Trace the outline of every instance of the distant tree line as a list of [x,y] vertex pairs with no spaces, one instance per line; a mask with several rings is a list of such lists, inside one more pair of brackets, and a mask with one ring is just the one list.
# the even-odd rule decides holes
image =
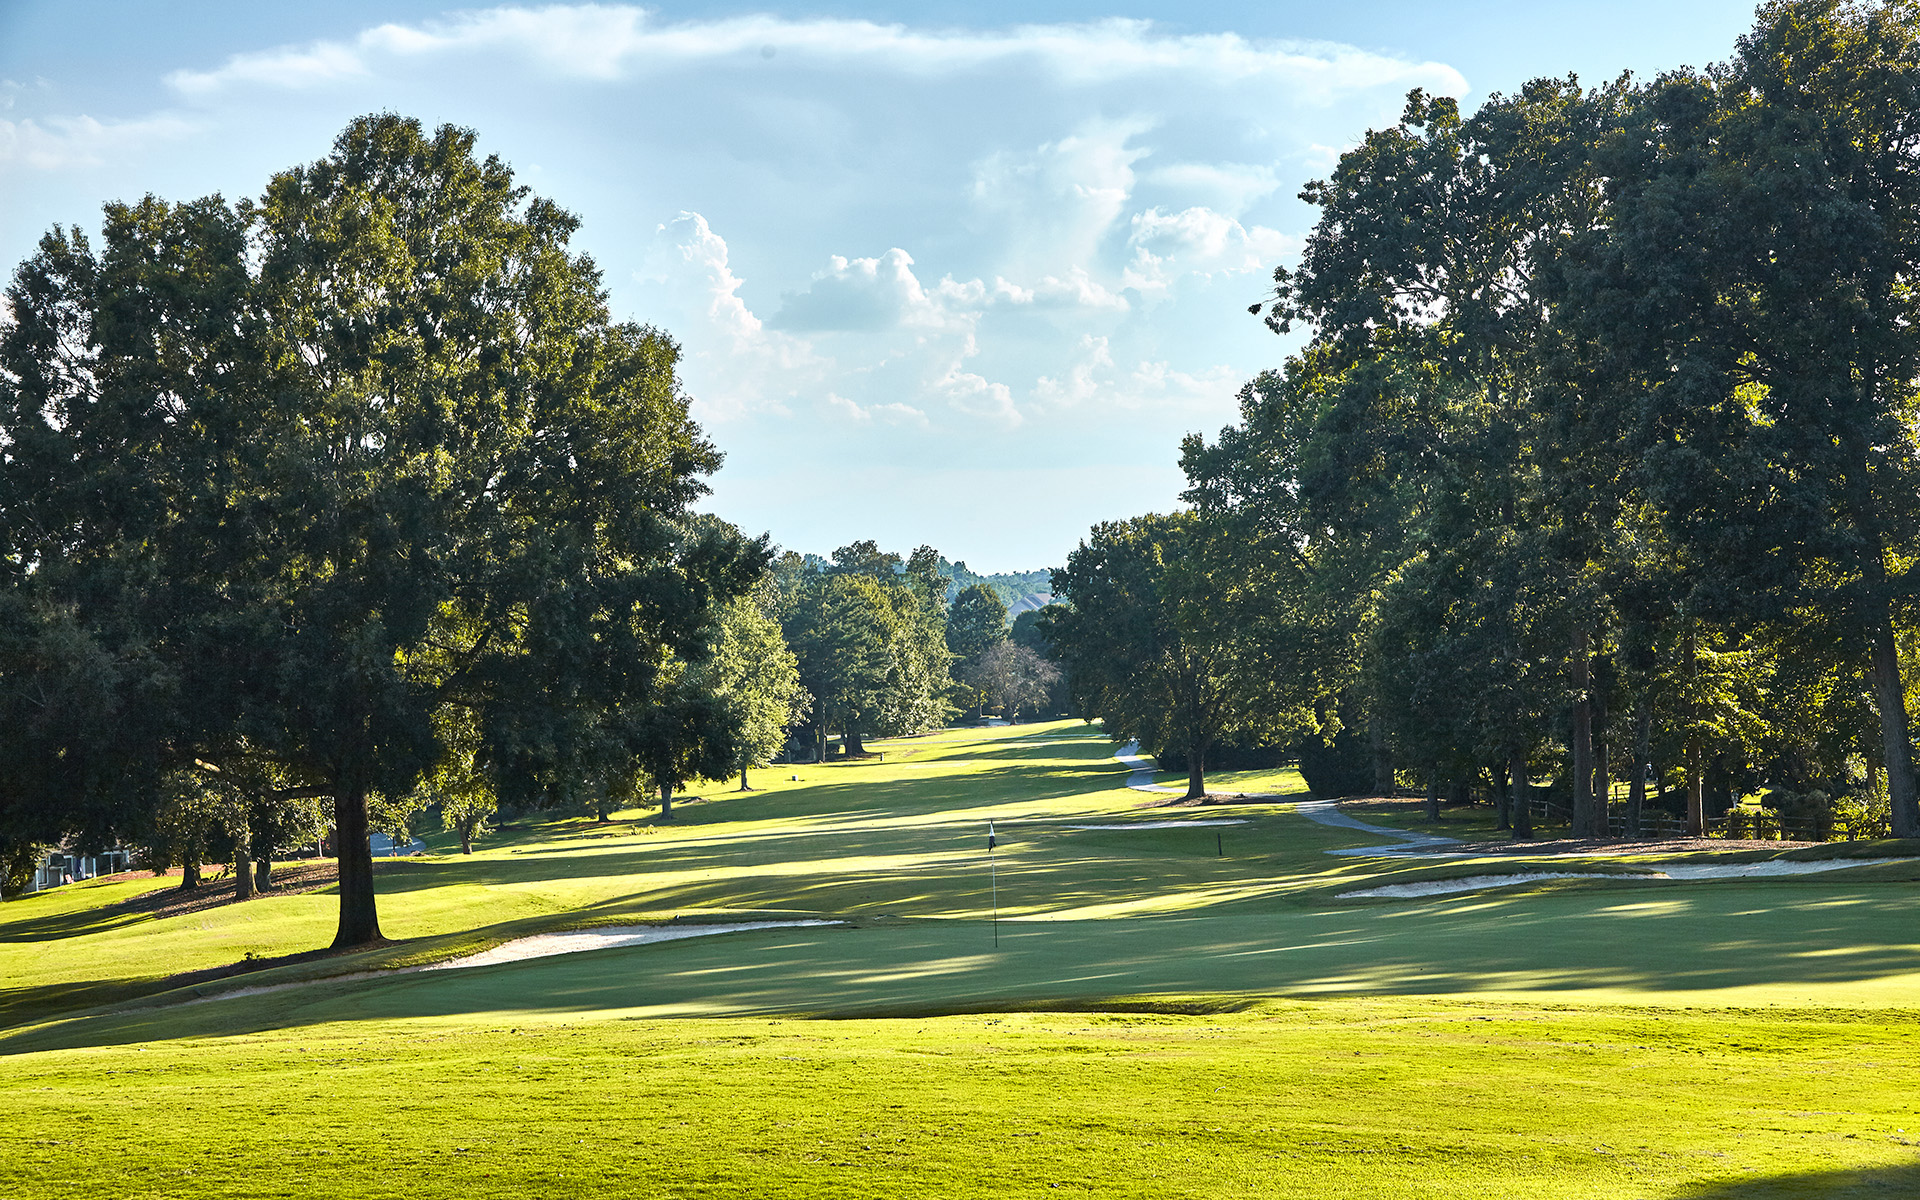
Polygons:
[[[1077,686],[1114,729],[1190,755],[1196,792],[1210,745],[1290,739],[1315,790],[1343,795],[1411,777],[1429,796],[1490,794],[1524,836],[1529,788],[1544,777],[1570,809],[1575,833],[1597,836],[1664,803],[1696,830],[1743,795],[1767,788],[1776,809],[1883,816],[1897,836],[1920,836],[1911,735],[1920,553],[1920,121],[1920,4],[1794,0],[1766,5],[1727,63],[1586,89],[1571,78],[1538,80],[1463,117],[1452,100],[1413,92],[1398,125],[1372,133],[1302,196],[1322,211],[1297,269],[1277,271],[1264,319],[1277,332],[1310,331],[1304,350],[1242,389],[1242,423],[1182,446],[1191,512],[1096,528],[1054,582],[1073,614],[1055,623]],[[1137,667],[1102,675],[1124,653]]]

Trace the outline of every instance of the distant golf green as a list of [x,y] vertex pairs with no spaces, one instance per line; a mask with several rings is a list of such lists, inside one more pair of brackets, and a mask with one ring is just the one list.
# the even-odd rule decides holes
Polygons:
[[[471,858],[447,851],[381,864],[382,923],[396,945],[174,988],[175,974],[316,948],[331,934],[331,888],[166,914],[125,901],[169,884],[150,878],[74,885],[0,907],[0,1125],[10,1132],[7,1171],[23,1194],[58,1187],[76,1161],[114,1161],[116,1194],[291,1195],[319,1179],[333,1195],[517,1195],[558,1186],[581,1195],[993,1195],[1062,1188],[1100,1195],[1663,1196],[1892,1194],[1916,1189],[1920,937],[1911,920],[1920,860],[1788,878],[1682,882],[1623,876],[1625,861],[1432,860],[1324,854],[1387,839],[1310,822],[1285,799],[1190,809],[1132,789],[1098,729],[1060,722],[879,742],[885,759],[768,770],[746,795],[718,788],[665,823],[648,811],[534,823],[493,836]],[[837,920],[447,971],[365,975],[559,929],[666,920]],[[1545,869],[1595,875],[1395,901],[1341,898],[1380,884]],[[985,836],[997,830],[998,947]],[[1885,843],[1853,852],[1890,857],[1912,848]]]

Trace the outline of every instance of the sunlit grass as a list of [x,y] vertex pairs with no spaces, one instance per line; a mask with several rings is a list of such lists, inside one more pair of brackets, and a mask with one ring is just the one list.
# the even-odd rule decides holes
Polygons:
[[417,1022],[344,1021],[267,1034],[8,1059],[0,1095],[10,1189],[24,1195],[64,1193],[78,1163],[109,1164],[115,1196],[618,1196],[995,1197],[1011,1195],[1635,1198],[1853,1194],[1911,1194],[1920,1181],[1913,1154],[1914,1020],[1901,1014],[1835,1021],[1801,1013],[1566,1009],[1386,999],[1257,1004],[1240,1012],[1203,998],[1128,1012],[1008,1013],[905,1020],[530,1021],[506,1014]]

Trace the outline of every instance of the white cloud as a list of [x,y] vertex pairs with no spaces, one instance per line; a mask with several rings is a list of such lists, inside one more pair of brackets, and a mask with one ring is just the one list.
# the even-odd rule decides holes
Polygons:
[[1095,398],[1102,390],[1101,376],[1110,377],[1114,364],[1108,337],[1083,335],[1077,347],[1078,352],[1066,378],[1062,380],[1043,375],[1037,380],[1035,391],[1037,397],[1057,405],[1076,406]]
[[1182,162],[1157,167],[1145,174],[1146,182],[1190,198],[1208,201],[1208,206],[1236,215],[1245,211],[1249,205],[1274,193],[1281,185],[1281,178],[1272,166],[1231,163]]
[[1091,277],[1085,267],[1075,266],[1067,272],[1065,278],[1049,275],[1042,278],[1026,294],[1037,307],[1053,309],[1068,308],[1101,309],[1124,312],[1131,307],[1125,296],[1111,290]]
[[726,419],[757,408],[782,409],[794,382],[818,376],[826,365],[807,343],[767,329],[739,294],[744,282],[732,270],[728,245],[700,213],[683,212],[671,222],[658,226],[639,281],[649,284],[666,308],[666,324],[682,338],[687,364],[706,386],[693,391],[702,419]]
[[968,348],[951,363],[935,382],[933,390],[944,397],[951,408],[966,415],[984,418],[1007,427],[1019,426],[1024,419],[1008,385],[990,380],[975,372],[963,370],[962,363],[971,356],[974,348],[970,342]]
[[1178,212],[1166,212],[1156,207],[1134,215],[1128,243],[1133,255],[1124,273],[1129,285],[1145,291],[1164,290],[1181,274],[1242,273],[1264,271],[1297,247],[1297,239],[1263,226],[1245,226],[1236,219],[1197,205]]
[[998,152],[976,165],[972,189],[973,200],[982,215],[981,227],[990,236],[997,231],[1017,271],[1066,273],[1090,263],[1104,238],[1123,217],[1136,180],[1132,165],[1149,152],[1127,144],[1151,127],[1151,122],[1136,118],[1125,120],[1096,119],[1069,136],[1043,144],[1027,153]]
[[978,308],[985,291],[977,281],[969,286],[946,281],[930,295],[912,271],[914,259],[905,251],[896,247],[875,258],[831,257],[828,269],[815,275],[807,290],[783,296],[782,307],[769,322],[776,328],[800,331],[875,331],[907,326],[937,328],[948,324],[948,304],[957,301],[960,308]]
[[194,131],[193,124],[170,114],[157,114],[140,120],[102,121],[89,116],[30,118],[15,121],[0,119],[0,163],[17,162],[42,170],[97,165],[127,151],[140,149],[158,142],[175,140]]
[[1175,414],[1209,414],[1228,410],[1243,377],[1230,366],[1219,365],[1195,371],[1180,370],[1164,360],[1139,360],[1123,371],[1118,369],[1110,339],[1088,335],[1078,341],[1072,363],[1064,377],[1040,376],[1034,387],[1035,399],[1053,408],[1070,409],[1097,400],[1103,411],[1115,409],[1137,412],[1151,410]]
[[184,94],[205,95],[241,83],[303,88],[377,71],[384,62],[479,51],[515,53],[555,73],[591,79],[615,79],[640,71],[731,60],[759,65],[771,50],[780,61],[834,67],[857,63],[899,75],[947,74],[1022,63],[1077,85],[1178,74],[1215,88],[1258,79],[1281,83],[1309,103],[1327,104],[1339,92],[1420,84],[1455,93],[1465,88],[1456,71],[1436,63],[1414,63],[1337,44],[1250,39],[1234,33],[1168,36],[1146,21],[1115,19],[1086,24],[1029,25],[998,31],[926,30],[848,19],[790,19],[764,15],[662,24],[643,8],[620,5],[555,5],[537,8],[501,7],[461,14],[412,26],[391,24],[370,28],[348,41],[328,40],[233,56],[216,69],[175,71],[167,82]]
[[842,414],[857,423],[871,423],[877,418],[886,423],[898,425],[913,425],[924,428],[930,424],[923,410],[901,403],[886,403],[864,406],[830,391],[825,400],[829,408]]

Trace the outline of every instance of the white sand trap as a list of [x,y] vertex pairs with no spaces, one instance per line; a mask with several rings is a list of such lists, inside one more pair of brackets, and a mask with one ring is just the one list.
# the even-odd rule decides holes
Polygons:
[[1654,876],[1680,880],[1704,880],[1749,877],[1788,876],[1823,872],[1858,866],[1878,865],[1908,860],[1889,858],[1871,859],[1789,860],[1775,860],[1747,863],[1662,863],[1646,864]]
[[430,971],[485,966],[580,952],[752,930],[846,925],[845,921],[801,920],[718,924],[612,926],[539,935],[516,939],[479,953],[436,963],[378,971],[363,971],[294,982],[239,988],[180,1002],[187,1005],[275,993],[322,984],[362,981]]
[[1539,872],[1481,876],[1390,885],[1338,894],[1336,898],[1401,898],[1458,893],[1510,886],[1545,879],[1589,877],[1603,877],[1590,872]]
[[1803,861],[1777,860],[1743,863],[1658,863],[1636,864],[1636,873],[1626,875],[1594,872],[1541,872],[1478,876],[1390,885],[1338,894],[1336,898],[1399,898],[1449,894],[1505,887],[1538,880],[1564,878],[1631,879],[1664,879],[1693,881],[1802,875],[1860,866],[1876,865],[1908,860],[1881,858],[1877,859],[1842,859]]
[[610,926],[537,935],[517,939],[476,954],[426,965],[421,970],[462,969],[619,947],[640,945],[736,932],[778,928],[797,928],[842,925],[846,922],[826,920],[801,920],[714,924]]
[[1248,821],[1241,819],[1199,819],[1163,821],[1137,822],[1114,824],[1076,824],[1065,827],[1074,830],[1131,830],[1246,825]]

